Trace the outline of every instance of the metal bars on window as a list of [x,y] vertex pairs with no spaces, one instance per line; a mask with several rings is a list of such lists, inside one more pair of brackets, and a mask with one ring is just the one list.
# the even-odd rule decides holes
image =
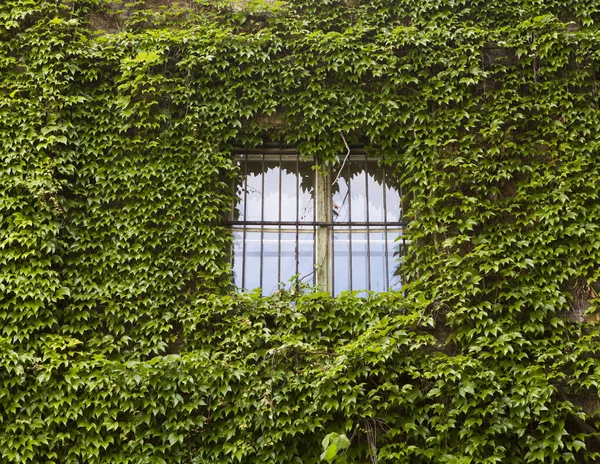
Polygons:
[[368,158],[365,153],[350,156],[333,188],[332,201],[334,216],[332,229],[334,246],[332,260],[334,271],[332,291],[335,295],[345,289],[358,290],[366,289],[380,291],[397,288],[402,285],[397,271],[400,257],[404,255],[406,243],[402,236],[404,222],[402,213],[400,189],[397,182],[379,163],[377,159]]
[[245,152],[236,156],[242,174],[235,188],[235,203],[230,223],[234,234],[233,262],[235,284],[242,289],[261,288],[264,295],[271,293],[294,276],[336,294],[346,290],[370,290],[381,291],[400,288],[401,282],[397,270],[407,244],[402,238],[403,222],[400,187],[385,168],[379,167],[378,160],[367,157],[365,153],[351,154],[335,183],[331,185],[334,176],[323,168],[318,169],[314,160],[301,160],[294,150]]

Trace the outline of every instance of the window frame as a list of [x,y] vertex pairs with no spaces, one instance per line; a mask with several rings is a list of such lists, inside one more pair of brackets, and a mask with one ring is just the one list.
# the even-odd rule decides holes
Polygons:
[[[349,170],[349,162],[359,160],[365,162],[365,172],[368,178],[368,164],[373,161],[379,164],[380,158],[372,157],[362,148],[353,148],[340,166],[333,169],[327,169],[316,159],[303,159],[296,148],[262,148],[258,149],[234,149],[233,154],[246,168],[234,182],[233,189],[233,204],[227,224],[233,228],[243,228],[243,260],[246,260],[246,230],[250,227],[259,228],[261,233],[260,270],[260,287],[263,292],[263,254],[265,227],[277,228],[279,235],[279,245],[278,278],[280,282],[281,262],[281,238],[282,228],[289,227],[295,228],[298,245],[300,227],[312,228],[313,246],[313,271],[300,278],[304,279],[314,273],[314,284],[320,290],[335,294],[334,269],[335,263],[334,236],[338,227],[346,228],[349,236],[349,259],[352,263],[352,234],[356,233],[355,227],[364,227],[366,239],[367,286],[371,289],[370,242],[372,233],[379,232],[384,233],[385,259],[388,259],[388,232],[398,231],[398,238],[393,241],[401,240],[400,246],[405,254],[409,241],[404,238],[404,232],[407,222],[404,218],[404,196],[400,185],[397,190],[400,203],[398,221],[388,221],[387,216],[385,187],[383,185],[384,221],[369,221],[369,210],[368,180],[366,182],[366,221],[334,221],[333,210],[332,178],[336,182],[346,164]],[[300,192],[300,163],[313,162],[314,178],[314,212],[312,221],[299,220],[298,207],[295,221],[264,221],[264,186],[265,158],[277,156],[281,166],[283,158],[292,156],[296,163],[296,191]],[[239,185],[239,179],[248,175],[247,168],[250,157],[261,159],[262,167],[261,220],[234,220],[234,212],[238,202],[236,191]],[[281,218],[282,193],[281,174],[278,187],[279,197],[279,218]],[[389,264],[386,264],[386,290],[390,289],[389,277],[390,273]],[[244,289],[246,268],[243,262],[241,289]],[[298,268],[299,251],[296,247],[295,254],[297,274]],[[245,184],[244,203],[246,209],[247,184]],[[350,287],[352,290],[352,271],[350,266]],[[386,169],[382,167],[384,178]],[[232,266],[234,254],[232,249]]]

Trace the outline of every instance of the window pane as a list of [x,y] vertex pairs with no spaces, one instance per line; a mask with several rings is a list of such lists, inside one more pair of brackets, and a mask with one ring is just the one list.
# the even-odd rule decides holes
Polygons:
[[298,273],[301,279],[303,278],[305,283],[314,283],[314,231],[313,227],[300,227],[298,235],[299,236],[298,251],[299,254],[298,259]]
[[384,211],[384,194],[383,169],[377,168],[377,162],[370,161],[368,165],[368,206],[369,222],[385,222]]
[[386,171],[384,179],[385,183],[386,207],[387,216],[386,219],[389,222],[399,222],[401,218],[401,209],[400,192],[396,180],[392,177],[388,171]]
[[279,160],[265,160],[264,165],[264,186],[261,186],[261,190],[264,190],[263,196],[264,200],[264,210],[263,221],[279,221],[280,219],[279,215],[280,179],[281,170]]
[[250,224],[237,225],[234,232],[233,259],[234,282],[239,288],[251,289],[261,287],[264,295],[272,293],[278,288],[280,282],[287,283],[297,273],[304,282],[314,283],[314,228],[311,224],[305,228],[287,225],[272,225],[281,222],[312,222],[316,220],[314,214],[314,194],[315,172],[312,168],[313,162],[300,161],[296,155],[251,155],[240,156],[241,180],[236,188],[237,198],[235,206],[234,220],[241,221],[266,222],[262,225]]
[[237,287],[241,288],[243,286],[242,281],[243,259],[243,233],[241,229],[235,228],[233,235],[233,261],[234,283]]
[[348,193],[348,184],[347,177],[341,176],[340,177],[332,189],[332,217],[334,222],[349,222]]
[[246,239],[245,248],[246,250],[244,262],[244,288],[249,289],[254,289],[260,286],[261,266],[260,268],[261,238],[261,232],[252,232],[246,231]]
[[258,221],[262,220],[262,184],[263,180],[262,163],[255,161],[248,161],[247,166],[246,187],[244,192],[246,200],[246,208],[244,220],[251,221]]
[[370,280],[370,289],[376,291],[385,291],[387,287],[388,276],[386,275],[388,271],[387,264],[387,258],[385,252],[385,233],[380,232],[370,233],[370,271],[371,275]]
[[405,249],[406,245],[401,236],[401,232],[397,231],[388,233],[388,253],[389,279],[390,280],[389,287],[390,290],[399,290],[402,285],[400,273],[400,267],[402,259],[405,254]]
[[367,178],[365,170],[365,163],[362,161],[348,162],[351,171],[350,188],[350,200],[349,204],[350,208],[350,220],[356,222],[363,222],[367,220],[366,184],[365,183]]
[[361,290],[368,289],[367,238],[367,234],[361,230],[361,232],[352,231],[351,236],[352,258],[352,290]]
[[349,230],[344,228],[336,228],[333,235],[333,246],[334,250],[333,257],[333,290],[334,294],[338,294],[343,291],[351,289],[351,275],[350,252],[349,248],[350,240]]
[[297,192],[299,188],[299,183],[296,160],[290,161],[283,160],[281,166],[281,173],[282,177],[281,182],[281,196],[282,200],[281,217],[281,221],[296,221],[297,219],[298,197]]
[[279,281],[279,247],[278,232],[264,231],[262,241],[262,257],[263,255],[261,274],[262,272],[262,288],[264,294],[271,294],[277,290]]
[[296,274],[296,234],[293,232],[283,232],[281,236],[281,262],[280,281],[287,283],[291,277]]
[[334,284],[333,293],[336,295],[345,290],[362,290],[385,291],[389,289],[399,289],[401,285],[399,273],[399,267],[403,242],[395,240],[401,236],[401,229],[397,228],[387,230],[387,241],[385,227],[379,227],[368,232],[365,227],[345,228],[337,227],[333,235],[334,252],[333,257],[334,263],[333,274]]
[[397,214],[400,204],[400,198],[396,189],[387,186],[388,196],[384,199],[384,170],[379,168],[377,160],[366,160],[360,157],[347,163],[336,183],[333,187],[333,221],[338,222],[382,222],[386,220],[383,210],[388,208],[387,203],[388,199],[392,210],[392,217]]
[[241,180],[235,187],[235,202],[233,214],[233,219],[242,221],[245,220],[245,194],[244,196],[245,188],[245,177],[246,163],[240,160],[237,164],[240,169],[241,175],[242,176]]

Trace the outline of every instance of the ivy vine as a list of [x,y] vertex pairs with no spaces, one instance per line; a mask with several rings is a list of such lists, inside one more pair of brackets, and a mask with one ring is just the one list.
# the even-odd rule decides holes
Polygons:
[[[597,75],[600,62],[600,7],[597,2],[546,0],[492,2],[481,0],[298,0],[291,2],[213,2],[206,0],[6,0],[0,6],[0,450],[1,462],[212,462],[427,462],[446,463],[595,462],[600,456],[600,335],[596,314],[600,284],[600,147]],[[410,249],[402,268],[407,284],[401,293],[330,296],[308,288],[285,289],[269,297],[234,291],[228,254],[232,237],[222,218],[233,202],[231,185],[238,171],[231,155],[233,147],[256,147],[268,142],[296,146],[301,153],[337,165],[348,141],[378,154],[411,193]]]

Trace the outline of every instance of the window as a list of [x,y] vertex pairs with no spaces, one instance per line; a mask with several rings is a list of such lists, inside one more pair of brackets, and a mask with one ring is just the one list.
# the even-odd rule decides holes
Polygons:
[[300,159],[295,150],[265,150],[258,152],[249,151],[236,155],[242,174],[236,188],[236,198],[231,223],[234,235],[233,258],[234,281],[237,287],[244,289],[262,288],[263,294],[272,294],[284,282],[296,275],[303,281],[314,284],[334,294],[347,290],[369,290],[382,291],[401,288],[401,280],[397,271],[400,257],[404,255],[406,243],[402,238],[403,227],[401,190],[389,171],[380,166],[377,159],[368,158],[364,152],[352,152],[339,172],[327,171],[312,161]]

